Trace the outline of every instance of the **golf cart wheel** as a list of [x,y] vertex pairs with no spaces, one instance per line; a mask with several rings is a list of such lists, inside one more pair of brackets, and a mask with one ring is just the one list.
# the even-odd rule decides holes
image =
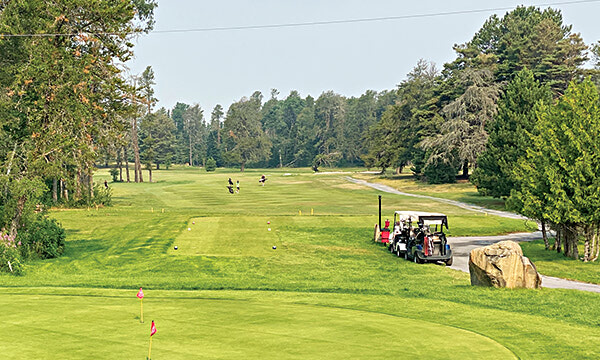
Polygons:
[[404,253],[404,259],[408,261],[410,260],[409,257],[408,251],[407,249]]
[[399,245],[397,249],[396,248],[396,253],[397,257],[401,257],[401,253]]
[[453,257],[451,257],[451,258],[445,261],[445,263],[447,266],[451,266],[453,263]]
[[422,264],[423,262],[423,260],[421,260],[416,252],[415,253],[413,258],[414,262],[414,263],[418,264]]

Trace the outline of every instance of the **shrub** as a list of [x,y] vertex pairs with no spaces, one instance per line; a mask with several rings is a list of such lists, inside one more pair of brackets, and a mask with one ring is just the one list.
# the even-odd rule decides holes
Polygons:
[[21,259],[21,252],[20,254],[21,242],[8,235],[4,230],[0,232],[0,271],[5,272],[9,272],[15,275],[21,275],[23,272],[23,265]]
[[112,204],[112,190],[111,188],[107,188],[102,185],[98,184],[94,186],[94,197],[91,202],[92,205],[96,205],[111,206]]
[[208,172],[215,171],[216,169],[216,161],[211,157],[206,160],[205,170]]
[[435,184],[452,183],[456,182],[456,175],[457,171],[456,167],[451,164],[448,164],[444,162],[440,162],[436,164],[428,164],[423,168],[423,174],[429,184]]
[[118,180],[119,170],[115,168],[111,168],[109,172],[112,177],[112,182],[117,182]]
[[21,254],[26,256],[44,259],[58,257],[63,253],[65,244],[65,231],[56,220],[41,216],[28,225],[26,229],[18,233],[17,238],[19,244],[22,244]]

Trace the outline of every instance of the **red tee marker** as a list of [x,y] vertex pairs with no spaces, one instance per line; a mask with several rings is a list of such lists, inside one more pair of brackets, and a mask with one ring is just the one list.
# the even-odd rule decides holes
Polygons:
[[140,300],[144,298],[144,294],[142,289],[140,286],[140,289],[137,294],[136,296],[140,299]]
[[154,321],[152,321],[151,326],[151,332],[150,336],[153,336],[157,331]]

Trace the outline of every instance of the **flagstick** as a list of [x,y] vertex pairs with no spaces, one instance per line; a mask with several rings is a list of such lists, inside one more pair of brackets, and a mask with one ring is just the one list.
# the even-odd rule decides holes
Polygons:
[[139,300],[142,302],[140,302],[141,306],[141,310],[140,314],[141,314],[140,318],[140,322],[142,323],[144,322],[143,319],[143,298]]
[[151,360],[151,354],[152,340],[152,336],[150,336],[150,340],[149,347],[148,358],[146,359]]

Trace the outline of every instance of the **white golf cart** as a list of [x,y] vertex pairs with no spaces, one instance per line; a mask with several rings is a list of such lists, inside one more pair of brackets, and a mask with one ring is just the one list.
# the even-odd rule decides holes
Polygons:
[[389,250],[394,253],[399,257],[403,256],[407,260],[412,260],[416,263],[433,262],[443,262],[447,265],[452,265],[453,260],[451,248],[447,243],[446,236],[443,231],[444,227],[448,228],[447,216],[443,214],[413,211],[396,211],[394,214],[393,231],[390,237]]

